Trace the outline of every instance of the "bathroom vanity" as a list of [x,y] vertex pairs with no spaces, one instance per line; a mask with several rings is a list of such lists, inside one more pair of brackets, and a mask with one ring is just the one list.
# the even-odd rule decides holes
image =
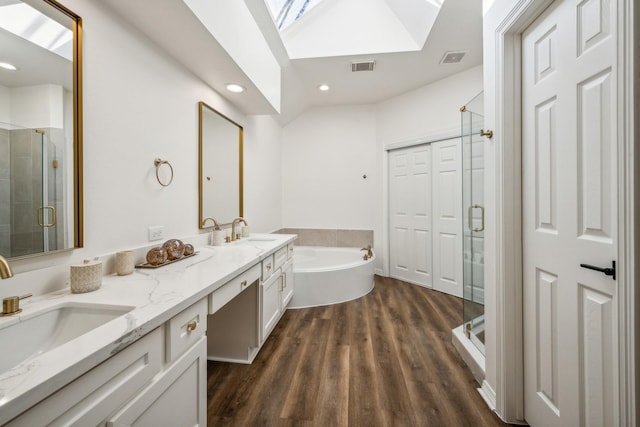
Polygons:
[[[94,425],[117,426],[144,425],[206,425],[206,360],[210,359],[251,363],[284,311],[293,291],[291,270],[294,235],[270,235],[257,235],[220,247],[199,247],[197,256],[157,269],[140,269],[128,276],[105,276],[100,290],[85,294],[72,294],[67,290],[35,297],[23,306],[23,312],[16,316],[0,318],[0,331],[31,324],[42,313],[72,313],[57,316],[68,321],[60,326],[74,330],[73,322],[96,323],[95,327],[55,346],[36,352],[21,363],[0,373],[0,425],[16,426],[53,425]],[[104,323],[91,319],[104,312]]]

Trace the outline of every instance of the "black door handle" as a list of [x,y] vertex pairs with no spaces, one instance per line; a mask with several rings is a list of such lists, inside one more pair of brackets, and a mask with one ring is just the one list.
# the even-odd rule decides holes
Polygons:
[[601,272],[608,276],[612,276],[612,280],[616,280],[616,261],[612,261],[612,267],[610,268],[603,268],[587,264],[580,264],[581,267]]

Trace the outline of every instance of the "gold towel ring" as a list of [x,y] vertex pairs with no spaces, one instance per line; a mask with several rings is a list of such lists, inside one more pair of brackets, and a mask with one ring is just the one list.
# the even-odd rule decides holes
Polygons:
[[[174,175],[174,171],[172,165],[168,162],[170,161],[159,159],[161,158],[157,158],[153,161],[156,167],[156,177],[161,186],[168,186],[172,183]],[[162,165],[165,164],[169,166],[171,173],[170,179],[167,183],[163,183],[159,176],[159,170],[161,165]]]

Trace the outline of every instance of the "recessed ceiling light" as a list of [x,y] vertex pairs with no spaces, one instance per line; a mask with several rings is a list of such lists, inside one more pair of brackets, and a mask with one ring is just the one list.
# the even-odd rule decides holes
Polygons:
[[227,84],[226,87],[228,91],[235,93],[240,93],[245,91],[245,88],[242,86],[238,84],[232,84],[234,83],[230,84]]
[[325,92],[330,90],[330,86],[326,84],[322,84],[318,86],[318,88],[319,90]]
[[8,70],[13,71],[17,70],[17,67],[9,63],[4,62],[0,62],[0,68]]

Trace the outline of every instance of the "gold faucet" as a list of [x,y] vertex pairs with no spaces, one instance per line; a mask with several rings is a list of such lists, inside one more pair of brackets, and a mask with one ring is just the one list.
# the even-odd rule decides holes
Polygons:
[[361,250],[366,251],[368,252],[364,255],[364,260],[366,260],[373,257],[373,254],[371,245],[366,246],[368,247],[361,248]]
[[[0,312],[0,316],[5,316],[20,313],[22,310],[19,305],[19,301],[22,299],[27,298],[32,296],[32,294],[28,294],[20,297],[16,296],[8,297],[3,299],[2,303],[2,312]],[[11,268],[8,262],[4,257],[0,255],[0,278],[7,279],[13,277],[13,273]]]
[[238,217],[234,219],[232,223],[231,240],[232,241],[236,240],[240,238],[240,234],[236,235],[235,229],[236,225],[240,222],[243,222],[247,227],[248,225],[245,219],[241,217]]
[[13,273],[11,268],[8,262],[4,257],[0,255],[0,277],[3,279],[7,279],[13,277]]
[[214,230],[220,230],[220,227],[217,221],[212,217],[207,217],[203,219],[202,223],[202,227],[205,227],[207,221],[211,220],[214,224]]
[[20,300],[31,297],[33,295],[31,294],[20,296],[13,296],[2,299],[2,312],[0,312],[0,317],[8,316],[20,313],[22,310],[20,307]]
[[207,217],[203,219],[202,224],[203,229],[208,221],[211,220],[214,224],[214,225],[211,232],[211,238],[210,240],[212,245],[215,245],[214,240],[214,232],[215,230],[219,230],[221,229],[217,221],[212,217]]

